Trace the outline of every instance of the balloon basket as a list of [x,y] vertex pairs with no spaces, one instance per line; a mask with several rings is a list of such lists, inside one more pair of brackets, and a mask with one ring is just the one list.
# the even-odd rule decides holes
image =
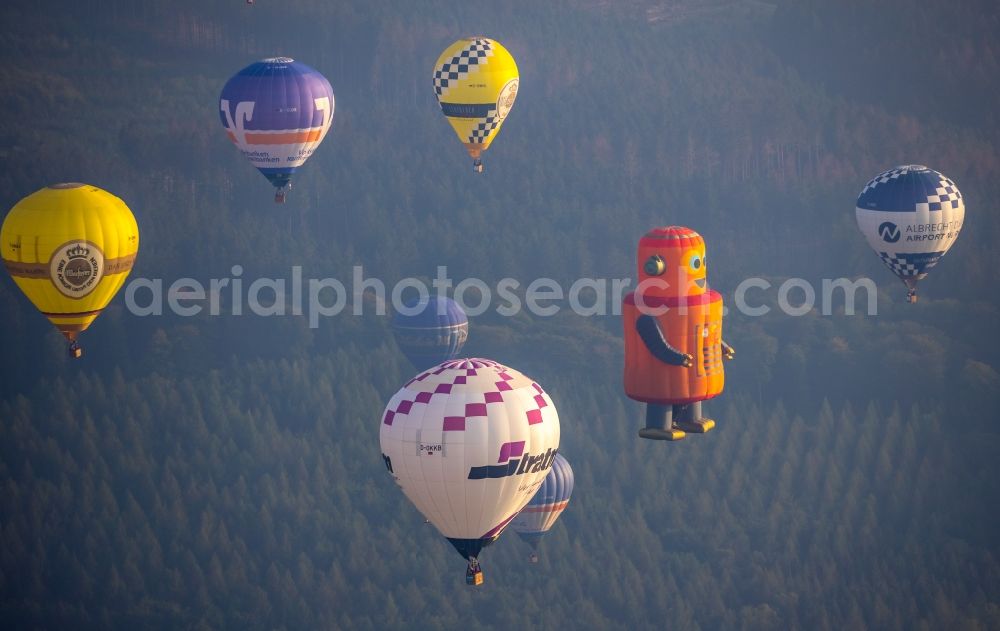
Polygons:
[[483,584],[484,580],[482,570],[474,572],[467,572],[466,577],[466,584],[472,586],[478,586]]
[[467,568],[465,580],[467,585],[474,586],[482,585],[484,581],[483,573],[481,568],[476,560],[470,562]]

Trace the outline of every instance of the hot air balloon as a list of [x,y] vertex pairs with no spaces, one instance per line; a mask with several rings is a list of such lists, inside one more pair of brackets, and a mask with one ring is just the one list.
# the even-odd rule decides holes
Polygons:
[[722,296],[707,286],[706,245],[698,233],[686,227],[669,226],[652,229],[640,239],[638,249],[638,282],[636,291],[629,293],[623,301],[625,356],[624,385],[627,396],[647,404],[645,428],[639,431],[639,437],[656,440],[681,440],[688,433],[706,433],[715,427],[715,421],[702,415],[702,402],[721,394],[724,384],[723,359],[732,359],[736,351],[722,339]]
[[275,202],[283,203],[293,175],[315,151],[330,130],[335,106],[334,94],[329,82],[322,74],[306,65],[285,56],[258,61],[241,70],[226,83],[220,96],[220,117],[229,137],[245,156],[275,187]]
[[508,51],[497,41],[482,36],[462,39],[448,46],[435,63],[433,73],[433,86],[442,111],[473,160],[474,171],[482,173],[483,169],[481,154],[488,149],[511,109],[517,96],[519,77],[516,63]]
[[528,503],[511,523],[511,529],[533,548],[528,560],[532,563],[538,563],[537,551],[540,540],[553,526],[567,506],[573,491],[574,483],[573,471],[568,462],[562,455],[558,453],[553,462],[552,467],[539,489]]
[[550,398],[538,384],[517,371],[490,360],[474,358],[448,361],[419,374],[394,395],[384,410],[380,430],[380,445],[385,466],[405,495],[468,562],[466,582],[473,585],[482,584],[482,571],[477,560],[482,548],[494,542],[536,492],[547,475],[559,447],[560,430],[558,415]]
[[0,230],[0,240],[4,264],[18,286],[31,301],[69,341],[69,354],[76,359],[83,354],[76,337],[90,325],[120,289],[133,266],[139,247],[139,232],[134,216],[122,200],[108,192],[88,184],[64,183],[44,188],[19,201],[7,215]]
[[398,346],[417,370],[425,370],[442,362],[456,357],[464,345],[468,337],[468,319],[460,305],[450,298],[432,296],[424,299],[410,301],[405,305],[408,311],[417,310],[411,315],[397,313],[393,319],[393,329]]
[[958,237],[964,221],[965,207],[962,195],[953,181],[937,171],[921,165],[904,165],[889,170],[872,179],[861,192],[856,203],[856,217],[860,230],[885,265],[902,280],[908,289],[907,298],[910,303],[917,302],[917,285],[950,249]]

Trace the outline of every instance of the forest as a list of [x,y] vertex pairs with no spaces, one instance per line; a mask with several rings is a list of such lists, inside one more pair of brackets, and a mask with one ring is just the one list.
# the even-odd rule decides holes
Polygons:
[[[408,276],[429,282],[443,265],[453,279],[518,280],[522,291],[533,279],[633,278],[638,237],[655,225],[689,225],[707,240],[709,282],[729,304],[725,337],[738,354],[726,367],[726,392],[705,406],[719,427],[675,444],[639,440],[643,408],[622,393],[622,320],[613,313],[504,316],[493,308],[471,318],[466,354],[498,360],[542,383],[560,411],[561,447],[577,476],[571,505],[542,544],[538,566],[525,563],[529,548],[509,532],[483,554],[486,585],[466,588],[460,558],[398,491],[379,456],[378,429],[384,404],[413,375],[371,293],[358,296],[365,309],[309,322],[305,316],[233,315],[232,294],[223,293],[221,315],[135,315],[121,294],[82,337],[84,358],[67,360],[62,338],[6,277],[0,281],[0,530],[0,621],[5,628],[499,629],[503,628],[1000,629],[1000,333],[1000,278],[993,263],[1000,234],[1000,12],[993,2],[678,0],[525,0],[475,5],[430,0],[199,2],[13,0],[0,5],[0,207],[56,181],[86,181],[121,196],[137,217],[142,240],[132,279],[226,279],[240,265],[243,278],[334,277],[349,285],[355,265],[390,287]],[[229,76],[258,58],[291,55],[327,75],[338,98],[332,131],[299,175],[285,206],[273,205],[271,187],[233,148],[219,122],[218,95]],[[857,231],[853,203],[871,176],[909,162],[947,173],[961,188],[969,213],[959,242],[926,279],[916,306]],[[501,41],[517,60],[521,81],[517,103],[477,176],[435,103],[430,68],[445,45],[479,32]],[[873,279],[878,291],[848,311],[841,294],[797,317],[778,308],[778,287],[787,279]],[[756,317],[732,308],[739,285],[751,277],[771,284],[749,295],[771,311]]]

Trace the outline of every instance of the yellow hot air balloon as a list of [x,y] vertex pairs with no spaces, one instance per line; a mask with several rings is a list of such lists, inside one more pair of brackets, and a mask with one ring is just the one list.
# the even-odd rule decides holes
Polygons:
[[473,37],[460,40],[448,46],[434,65],[433,84],[442,111],[474,161],[474,171],[482,173],[481,153],[489,147],[511,109],[517,96],[519,76],[515,61],[508,51],[497,41],[483,37]]
[[5,267],[21,290],[67,339],[71,357],[78,357],[83,354],[76,339],[78,334],[87,328],[107,305],[123,284],[135,261],[139,243],[139,231],[133,214],[121,199],[97,187],[78,183],[62,183],[44,188],[21,200],[11,209],[0,228],[0,249]]

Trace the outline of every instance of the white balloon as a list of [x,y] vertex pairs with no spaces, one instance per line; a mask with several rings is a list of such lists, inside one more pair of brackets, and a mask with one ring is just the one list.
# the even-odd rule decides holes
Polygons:
[[485,358],[447,361],[418,375],[394,395],[384,410],[380,432],[380,445],[387,468],[408,499],[465,557],[477,557],[480,548],[494,541],[536,492],[549,471],[559,446],[560,432],[558,414],[550,398],[537,383],[515,370]]
[[930,269],[935,266],[956,241],[963,225],[965,212],[964,199],[954,182],[940,173],[921,165],[905,165],[886,171],[870,181],[861,192],[856,204],[856,217],[860,230],[887,267],[913,291],[918,281],[925,277]]

